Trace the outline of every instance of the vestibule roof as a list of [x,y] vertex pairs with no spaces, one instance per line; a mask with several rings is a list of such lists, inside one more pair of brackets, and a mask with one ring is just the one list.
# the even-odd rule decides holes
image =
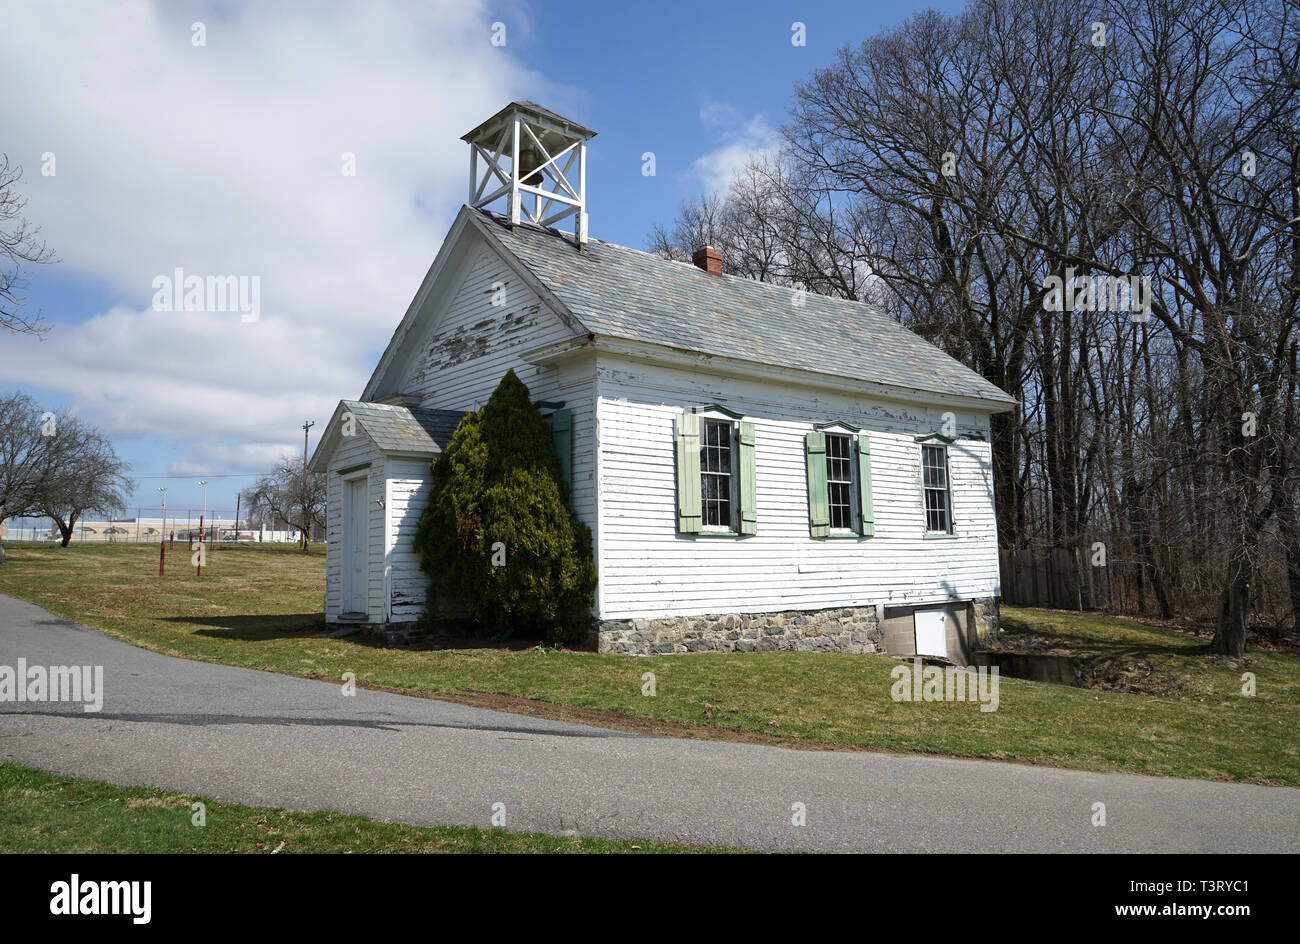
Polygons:
[[457,426],[464,415],[464,411],[413,408],[391,404],[372,403],[353,400],[341,400],[320,441],[309,466],[313,472],[323,472],[341,437],[341,430],[344,413],[351,413],[358,429],[370,438],[381,452],[392,454],[433,457],[439,455],[449,442]]

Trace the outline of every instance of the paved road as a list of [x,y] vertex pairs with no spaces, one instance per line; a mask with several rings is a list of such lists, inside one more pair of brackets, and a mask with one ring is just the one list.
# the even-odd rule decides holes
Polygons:
[[[103,665],[105,696],[101,713],[85,713],[79,705],[0,702],[0,758],[61,773],[132,785],[148,785],[245,804],[333,810],[413,824],[490,825],[493,804],[504,802],[508,829],[728,845],[778,851],[1300,852],[1300,790],[1046,769],[1003,763],[865,753],[794,751],[760,746],[651,737],[536,719],[425,699],[362,690],[346,698],[338,685],[160,656],[110,639],[23,602],[0,595],[0,665]],[[1090,825],[1093,802],[1106,803],[1107,826]],[[791,825],[795,802],[806,804],[807,825]]]

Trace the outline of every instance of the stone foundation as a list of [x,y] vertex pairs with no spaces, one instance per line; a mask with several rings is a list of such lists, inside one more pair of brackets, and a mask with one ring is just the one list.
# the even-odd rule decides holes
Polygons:
[[973,641],[973,648],[977,650],[989,648],[997,640],[1000,630],[1000,612],[999,599],[994,597],[976,599],[971,601],[971,612],[973,617],[975,632]]
[[599,651],[637,655],[697,652],[752,652],[790,650],[860,654],[883,652],[883,632],[876,606],[740,615],[717,615],[604,621],[599,626]]

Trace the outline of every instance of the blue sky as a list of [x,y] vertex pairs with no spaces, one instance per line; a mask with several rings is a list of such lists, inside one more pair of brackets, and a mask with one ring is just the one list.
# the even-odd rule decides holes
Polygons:
[[[588,192],[592,236],[641,248],[653,223],[670,221],[683,198],[720,187],[747,156],[772,147],[797,83],[835,54],[926,6],[954,12],[960,3],[483,3],[161,4],[128,0],[121,4],[9,4],[0,41],[0,148],[23,167],[27,213],[62,261],[32,271],[26,295],[53,327],[43,342],[0,334],[0,389],[26,389],[48,410],[70,408],[108,430],[139,483],[132,505],[157,506],[156,486],[167,485],[169,508],[199,507],[198,478],[208,477],[208,507],[233,509],[236,491],[280,454],[301,451],[301,422],[314,418],[312,446],[339,398],[357,396],[464,198],[468,156],[459,136],[514,98],[533,99],[598,131],[589,151]],[[180,267],[188,273],[259,276],[262,312],[256,324],[241,324],[238,315],[154,311],[152,279]],[[356,177],[338,172],[343,152],[356,154]],[[506,46],[491,46],[492,23],[506,24]],[[645,151],[656,154],[656,176],[640,173]],[[790,43],[795,21],[806,25],[806,46]],[[195,22],[202,23],[204,44],[195,45]],[[55,173],[42,174],[51,153]]]

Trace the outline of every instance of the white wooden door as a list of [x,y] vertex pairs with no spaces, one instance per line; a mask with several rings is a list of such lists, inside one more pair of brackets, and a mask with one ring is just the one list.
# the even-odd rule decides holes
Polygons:
[[916,654],[947,657],[946,611],[943,607],[936,609],[916,609],[914,613]]
[[367,593],[368,585],[368,530],[367,476],[346,481],[346,497],[344,507],[343,564],[343,595],[342,611],[347,612],[366,613],[368,609]]

